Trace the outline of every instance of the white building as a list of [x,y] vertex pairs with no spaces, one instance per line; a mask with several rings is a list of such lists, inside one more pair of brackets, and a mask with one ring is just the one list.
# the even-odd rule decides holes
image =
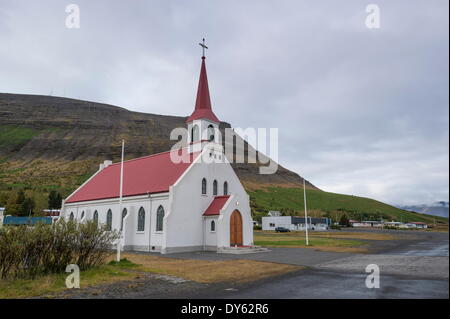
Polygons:
[[349,224],[353,227],[372,227],[372,224],[368,222],[364,222],[355,220],[349,220]]
[[409,224],[415,225],[415,228],[414,226],[411,228],[426,229],[428,228],[428,226],[426,223],[420,222],[410,222]]
[[398,222],[392,221],[390,222],[386,222],[385,221],[384,226],[393,227],[399,227],[404,224],[402,222]]
[[179,149],[130,160],[124,162],[123,195],[123,208],[121,212],[119,201],[121,164],[105,161],[94,175],[64,201],[61,211],[62,217],[80,222],[93,219],[102,224],[106,224],[109,229],[122,230],[121,242],[125,250],[156,251],[163,253],[206,250],[221,251],[228,247],[253,245],[253,224],[249,203],[249,197],[224,154],[218,132],[219,121],[212,111],[209,93],[204,56],[202,62],[195,109],[187,121],[189,145]]
[[[305,230],[305,217],[287,216],[268,216],[266,217],[262,217],[262,230],[274,230],[278,227],[283,227],[292,230]],[[318,218],[308,217],[307,222],[308,229],[315,230],[319,231],[328,230],[331,224],[331,219],[327,218]]]

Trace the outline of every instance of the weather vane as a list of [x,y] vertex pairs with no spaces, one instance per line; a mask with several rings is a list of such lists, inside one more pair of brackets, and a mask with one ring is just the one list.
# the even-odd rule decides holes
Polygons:
[[202,47],[202,56],[204,59],[205,55],[205,49],[209,49],[208,48],[205,44],[205,40],[203,37],[202,41],[203,42],[198,44]]

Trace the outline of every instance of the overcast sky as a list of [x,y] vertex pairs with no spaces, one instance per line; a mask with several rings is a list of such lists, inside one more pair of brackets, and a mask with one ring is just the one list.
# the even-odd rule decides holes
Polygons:
[[[178,1],[44,0],[38,1],[0,0],[0,92],[64,96],[112,104],[140,112],[188,116],[193,109],[199,72],[201,51],[198,42],[205,36],[208,45],[207,66],[213,109],[218,117],[236,127],[279,127],[279,160],[282,165],[298,173],[323,190],[369,197],[394,204],[418,204],[449,199],[449,98],[448,91],[449,21],[447,0],[421,1],[264,1],[260,0],[220,1]],[[77,3],[80,9],[80,29],[66,29],[66,4]],[[366,6],[371,2],[380,7],[380,29],[366,28]]]

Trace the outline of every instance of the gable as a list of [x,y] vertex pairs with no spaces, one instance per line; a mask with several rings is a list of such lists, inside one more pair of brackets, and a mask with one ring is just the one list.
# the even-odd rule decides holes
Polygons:
[[[124,161],[123,178],[123,197],[131,196],[144,195],[150,193],[159,193],[169,191],[169,187],[173,185],[199,155],[199,152],[189,154],[184,150],[169,151],[131,160]],[[101,170],[84,185],[70,196],[65,203],[70,203],[112,198],[116,198],[120,196],[120,173],[121,163],[115,163]],[[176,164],[171,158],[177,151],[182,161]]]
[[220,210],[223,208],[230,197],[229,195],[224,195],[226,196],[215,196],[213,200],[209,206],[204,213],[203,216],[207,216],[220,215]]

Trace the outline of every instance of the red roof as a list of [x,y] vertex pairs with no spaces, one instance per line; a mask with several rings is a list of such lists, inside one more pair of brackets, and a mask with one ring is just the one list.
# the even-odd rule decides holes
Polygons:
[[202,57],[202,62],[200,75],[197,94],[196,102],[194,111],[191,115],[185,122],[190,122],[194,120],[201,119],[206,119],[210,120],[214,122],[220,122],[212,110],[210,97],[207,76],[205,62],[205,57]]
[[[178,179],[186,170],[200,153],[200,152],[188,154],[185,149],[178,151],[182,160],[179,164],[171,160],[171,154],[175,155],[177,151],[170,151],[147,156],[126,161],[124,161],[123,192],[123,197],[130,196],[141,195],[149,193],[156,193],[168,191],[170,186],[174,184]],[[66,200],[66,203],[104,199],[111,198],[116,198],[120,196],[120,172],[121,162],[110,165],[99,172],[89,181]]]
[[220,215],[220,211],[223,207],[227,201],[230,196],[228,195],[226,196],[216,196],[211,203],[204,213],[203,216],[209,216],[216,215]]

